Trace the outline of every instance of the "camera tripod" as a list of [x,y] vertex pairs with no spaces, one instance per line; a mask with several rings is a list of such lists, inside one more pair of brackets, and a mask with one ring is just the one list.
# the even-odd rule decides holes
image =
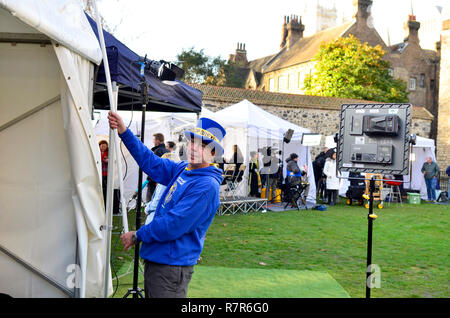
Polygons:
[[[139,257],[140,242],[136,242],[135,247],[134,263],[133,276],[133,287],[129,289],[123,298],[127,298],[130,294],[135,299],[139,297],[144,298],[143,291],[144,290],[138,287]],[[145,77],[144,72],[145,65],[145,61],[141,63],[141,73],[142,81],[140,85],[141,87],[142,110],[141,129],[140,139],[142,143],[144,143],[145,129],[145,120],[146,108],[149,101],[148,88]],[[138,177],[138,192],[136,202],[136,232],[141,227],[142,191],[143,176],[143,172],[141,168],[139,168]]]

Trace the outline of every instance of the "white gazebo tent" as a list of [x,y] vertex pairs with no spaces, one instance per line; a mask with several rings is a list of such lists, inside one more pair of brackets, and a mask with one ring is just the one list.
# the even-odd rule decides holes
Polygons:
[[[308,177],[310,184],[308,199],[309,202],[315,202],[315,185],[311,157],[308,148],[301,145],[302,134],[311,132],[306,129],[282,119],[266,111],[247,100],[242,101],[214,113],[216,120],[225,127],[227,133],[223,140],[223,144],[225,151],[224,158],[229,159],[232,155],[232,146],[237,145],[241,150],[244,160],[244,164],[248,167],[251,151],[257,151],[266,146],[270,146],[283,152],[281,159],[283,160],[284,176],[286,175],[286,164],[285,159],[292,153],[297,153],[299,156],[299,166],[307,165],[308,172]],[[283,143],[283,138],[288,129],[295,130],[289,144]],[[245,175],[244,182],[247,182],[248,174],[248,170]],[[246,194],[247,187],[243,187],[242,194]],[[260,169],[262,166],[262,159],[260,155]]]
[[[0,292],[16,297],[102,297],[104,290],[105,255],[106,249],[105,232],[100,229],[105,223],[105,212],[102,198],[100,153],[90,117],[94,64],[100,64],[102,54],[96,38],[78,1],[38,0],[0,0],[0,27],[1,31],[0,56],[0,147],[2,151],[0,158],[0,200],[2,207],[0,214]],[[108,290],[112,293],[112,284],[108,283]]]
[[421,169],[423,164],[426,160],[427,157],[431,157],[433,161],[436,161],[435,150],[435,144],[434,140],[418,136],[417,135],[416,144],[412,148],[412,152],[410,158],[410,175],[404,176],[404,188],[406,189],[420,191],[422,199],[427,199],[427,193],[425,181]]

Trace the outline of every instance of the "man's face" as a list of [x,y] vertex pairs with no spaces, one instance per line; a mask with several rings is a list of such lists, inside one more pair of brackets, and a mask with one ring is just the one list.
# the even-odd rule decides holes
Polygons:
[[432,159],[429,157],[428,156],[426,160],[428,164],[431,164],[432,163]]
[[159,146],[161,142],[157,139],[155,137],[153,141],[155,146]]
[[214,157],[214,152],[211,151],[211,147],[210,147],[203,143],[201,139],[192,137],[189,143],[187,148],[187,152],[188,160],[190,164],[208,164],[212,162]]

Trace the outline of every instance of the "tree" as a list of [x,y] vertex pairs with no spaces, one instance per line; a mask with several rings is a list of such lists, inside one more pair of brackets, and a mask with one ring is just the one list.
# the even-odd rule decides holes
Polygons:
[[370,47],[367,43],[361,44],[358,39],[351,35],[347,38],[340,38],[333,42],[325,43],[322,44],[318,53],[313,60],[317,62],[315,66],[315,71],[312,75],[305,77],[305,94],[310,95],[360,99],[383,102],[408,102],[408,94],[406,88],[406,83],[399,79],[394,79],[389,73],[390,62],[382,59],[385,53],[379,45],[375,47]]
[[233,63],[229,63],[224,60],[220,56],[213,58],[205,54],[203,49],[196,51],[193,47],[188,50],[183,49],[181,53],[177,55],[177,60],[175,63],[180,67],[184,69],[185,73],[182,80],[192,83],[205,84],[220,86],[242,87],[242,80],[238,75],[237,67]]
[[219,67],[219,63],[220,59],[219,57],[212,59],[204,53],[203,49],[197,52],[193,47],[188,50],[183,49],[181,53],[177,55],[177,60],[175,63],[185,71],[185,73],[182,79],[185,81],[192,83],[203,83],[208,76],[212,76],[218,73]]

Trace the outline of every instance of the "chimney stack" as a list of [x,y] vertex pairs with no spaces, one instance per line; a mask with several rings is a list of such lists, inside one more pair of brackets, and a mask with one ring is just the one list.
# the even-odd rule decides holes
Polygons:
[[287,16],[284,16],[284,22],[282,26],[282,38],[280,46],[280,51],[286,45],[287,31]]
[[[303,37],[303,33],[305,28],[301,21],[301,17],[294,15],[289,16],[285,17],[285,23],[283,26],[283,32],[286,32],[283,35],[282,47],[281,48],[285,46],[288,48],[292,47],[293,44]],[[284,41],[284,46],[283,44]]]
[[353,4],[356,8],[354,16],[355,19],[356,17],[357,22],[362,22],[366,23],[371,13],[372,0],[353,0]]
[[408,15],[408,20],[405,24],[404,28],[408,33],[407,37],[404,40],[404,42],[414,43],[419,44],[419,40],[418,31],[420,27],[420,23],[416,20],[416,16],[412,14]]
[[245,66],[248,62],[246,54],[245,44],[243,43],[237,43],[237,47],[235,53],[236,54],[230,54],[229,59],[230,62],[234,63],[239,66]]

